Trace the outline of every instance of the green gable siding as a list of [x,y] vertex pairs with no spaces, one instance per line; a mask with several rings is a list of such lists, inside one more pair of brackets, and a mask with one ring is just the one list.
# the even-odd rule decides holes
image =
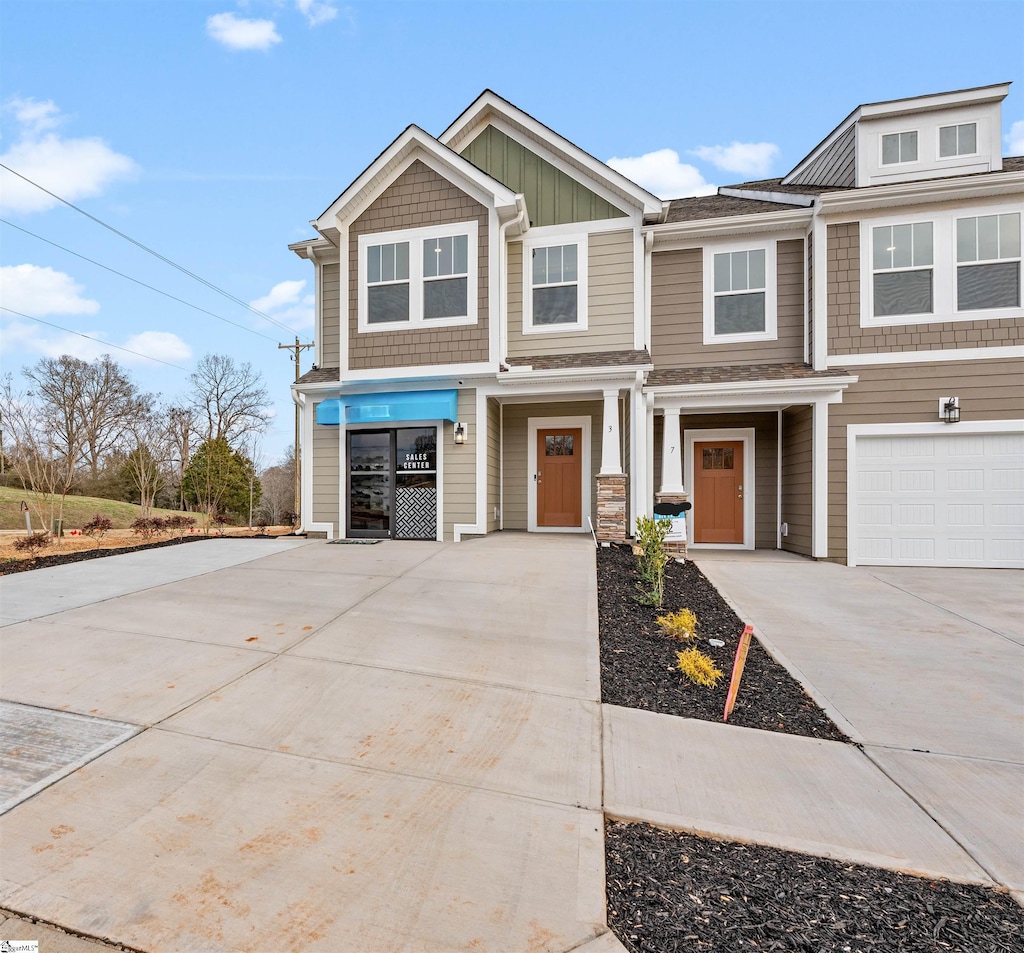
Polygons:
[[461,155],[476,166],[514,191],[525,195],[532,226],[544,226],[625,217],[627,214],[500,131],[489,126],[462,151]]

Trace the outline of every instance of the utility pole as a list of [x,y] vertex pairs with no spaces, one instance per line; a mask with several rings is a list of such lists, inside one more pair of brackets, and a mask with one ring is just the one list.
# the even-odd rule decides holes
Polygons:
[[[300,413],[299,406],[296,402],[295,409],[294,473],[294,508],[295,518],[299,520],[301,513],[301,480],[300,427]],[[279,344],[277,348],[294,351],[295,377],[295,383],[300,380],[300,354],[302,350],[314,347],[314,343],[301,343],[296,335],[294,344],[284,345]]]

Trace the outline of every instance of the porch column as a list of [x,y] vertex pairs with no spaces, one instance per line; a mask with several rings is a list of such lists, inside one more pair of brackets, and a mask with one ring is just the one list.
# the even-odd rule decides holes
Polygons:
[[601,467],[597,479],[597,520],[596,534],[599,540],[624,540],[627,535],[627,478],[622,469],[620,446],[618,390],[604,390],[603,433]]
[[680,408],[666,408],[664,412],[664,423],[662,445],[662,480],[659,494],[684,494],[680,426]]

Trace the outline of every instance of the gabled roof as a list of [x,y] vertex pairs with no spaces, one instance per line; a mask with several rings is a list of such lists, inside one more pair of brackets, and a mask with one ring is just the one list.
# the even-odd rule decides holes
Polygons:
[[336,227],[337,216],[344,217],[349,210],[359,206],[382,189],[391,175],[411,158],[420,157],[430,165],[445,169],[448,176],[477,192],[489,196],[500,213],[516,214],[516,194],[414,124],[410,125],[372,162],[312,224],[320,231]]
[[487,89],[439,136],[439,141],[454,150],[461,151],[495,118],[515,132],[520,139],[524,138],[546,152],[559,163],[569,166],[592,181],[596,181],[634,207],[642,209],[644,215],[660,215],[663,203],[659,198],[577,146],[491,90]]

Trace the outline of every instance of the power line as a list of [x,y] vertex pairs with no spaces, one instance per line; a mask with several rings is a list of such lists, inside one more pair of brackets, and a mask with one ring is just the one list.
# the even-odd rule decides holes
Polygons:
[[61,331],[81,337],[101,345],[105,348],[109,347],[132,354],[136,356],[187,372],[187,369],[176,364],[153,357],[131,349],[108,342],[99,339],[55,324],[34,316],[28,315],[0,304],[0,310],[43,324]]
[[16,229],[30,236],[125,279],[130,281],[202,313],[240,329],[270,341],[276,340],[253,329],[237,323],[200,307],[124,273],[85,256],[0,217],[0,223]]
[[292,334],[293,329],[265,313],[254,308],[246,302],[210,282],[169,258],[149,247],[53,192],[1,162],[0,167],[13,174],[41,191],[139,248],[253,313]]

